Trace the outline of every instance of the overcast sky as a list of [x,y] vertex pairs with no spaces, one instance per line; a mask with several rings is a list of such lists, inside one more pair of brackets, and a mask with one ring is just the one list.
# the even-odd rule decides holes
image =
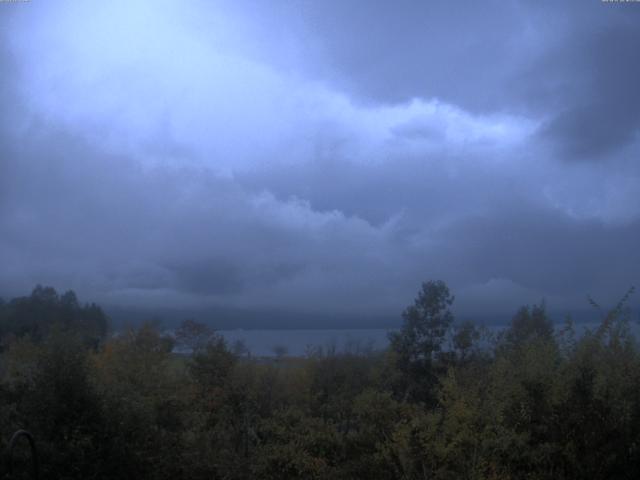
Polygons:
[[398,316],[426,279],[444,279],[455,293],[459,311],[481,315],[512,312],[518,305],[542,300],[559,312],[584,308],[586,293],[611,304],[640,279],[640,3],[577,1],[321,1],[217,2],[190,0],[58,1],[0,2],[0,297],[27,294],[36,283],[76,290],[82,300],[94,300],[106,305],[196,308],[211,306],[319,315]]

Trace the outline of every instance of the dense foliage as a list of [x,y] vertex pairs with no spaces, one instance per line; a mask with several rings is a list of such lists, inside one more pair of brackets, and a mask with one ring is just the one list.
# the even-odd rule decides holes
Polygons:
[[[42,476],[48,479],[137,478],[172,479],[615,479],[635,478],[640,469],[640,351],[630,332],[623,302],[604,317],[598,329],[576,336],[570,321],[560,330],[553,328],[543,305],[520,308],[504,333],[492,336],[470,324],[456,325],[449,309],[454,299],[444,282],[425,282],[414,304],[405,310],[403,329],[390,335],[390,349],[380,353],[356,346],[341,352],[331,347],[313,350],[306,358],[253,359],[241,349],[231,350],[221,337],[197,322],[187,320],[171,339],[149,325],[107,336],[106,318],[97,305],[80,306],[72,291],[60,296],[52,289],[37,287],[30,296],[0,304],[0,432],[4,448],[11,432],[24,427],[33,433],[40,451]],[[186,355],[175,354],[176,341],[193,353]]]

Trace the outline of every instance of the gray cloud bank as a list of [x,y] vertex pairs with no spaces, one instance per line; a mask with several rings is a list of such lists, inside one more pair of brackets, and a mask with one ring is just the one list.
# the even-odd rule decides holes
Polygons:
[[0,296],[23,294],[37,282],[77,290],[80,295],[109,305],[181,309],[232,309],[311,318],[394,318],[412,300],[421,280],[444,278],[457,294],[458,309],[466,315],[501,315],[542,298],[557,311],[583,309],[586,292],[611,303],[638,280],[640,261],[639,71],[637,22],[640,6],[576,2],[503,2],[473,3],[411,2],[389,5],[355,2],[282,2],[267,9],[250,3],[160,2],[64,2],[43,6],[39,2],[0,5],[2,36],[0,99]]

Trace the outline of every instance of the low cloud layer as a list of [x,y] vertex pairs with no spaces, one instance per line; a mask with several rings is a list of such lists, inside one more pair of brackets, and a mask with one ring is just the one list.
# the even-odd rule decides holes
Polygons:
[[640,227],[639,68],[633,56],[640,46],[635,5],[488,2],[481,21],[475,3],[377,6],[355,2],[282,2],[267,10],[249,3],[169,2],[137,2],[0,4],[3,39],[0,119],[0,296],[23,294],[37,283],[49,284],[110,305],[190,308],[219,307],[360,318],[397,315],[412,299],[422,280],[443,278],[457,294],[459,309],[467,315],[501,315],[521,304],[545,299],[556,311],[582,310],[587,292],[610,303],[638,281]]

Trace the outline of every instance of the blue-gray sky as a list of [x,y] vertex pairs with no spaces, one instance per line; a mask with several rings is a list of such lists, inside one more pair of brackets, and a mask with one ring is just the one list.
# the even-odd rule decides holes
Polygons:
[[178,308],[220,307],[345,317],[396,316],[412,300],[422,280],[445,279],[456,294],[459,311],[484,316],[512,311],[517,305],[545,300],[556,311],[583,309],[587,292],[610,303],[640,281],[640,3],[582,1],[271,1],[33,1],[0,3],[0,296],[25,294],[37,283],[75,289],[81,297],[109,305]]

